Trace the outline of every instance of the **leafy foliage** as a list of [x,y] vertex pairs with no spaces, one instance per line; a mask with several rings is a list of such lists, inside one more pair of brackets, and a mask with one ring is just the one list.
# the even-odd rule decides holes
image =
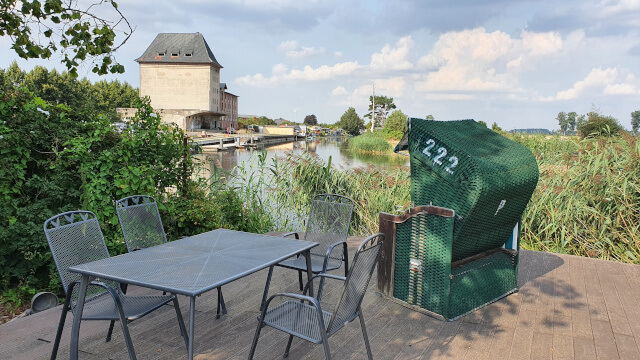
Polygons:
[[566,135],[566,132],[569,126],[569,122],[567,118],[567,113],[563,111],[559,112],[556,118],[560,127],[561,132]]
[[341,128],[349,134],[354,136],[360,134],[360,130],[364,129],[364,122],[362,118],[360,118],[353,107],[350,107],[341,117],[339,121],[336,125]]
[[98,116],[93,119],[64,105],[51,105],[22,88],[0,91],[0,208],[0,289],[4,290],[24,287],[60,291],[59,280],[42,228],[44,221],[55,214],[80,208],[92,211],[98,216],[110,253],[117,254],[126,251],[117,220],[114,204],[116,199],[136,194],[156,196],[171,239],[220,227],[259,232],[268,231],[272,225],[258,202],[245,202],[234,190],[223,188],[209,188],[205,181],[193,178],[195,164],[190,154],[191,147],[185,140],[183,131],[174,126],[163,123],[151,107],[148,99],[138,100],[138,111],[123,134],[116,133],[107,119]]
[[305,116],[303,123],[307,125],[312,126],[317,125],[318,123],[316,115],[313,114]]
[[592,111],[587,114],[587,121],[581,124],[578,129],[583,138],[596,137],[607,137],[619,135],[624,130],[617,120],[611,116],[604,116],[595,111]]
[[64,142],[76,136],[88,135],[95,130],[95,124],[83,122],[75,112],[63,105],[53,106],[23,90],[0,91],[0,195],[3,199],[0,203],[0,289],[18,283],[41,288],[50,285],[50,280],[57,279],[46,241],[42,232],[42,225],[46,219],[57,213],[80,208],[81,180],[77,170],[77,163],[57,164],[58,153],[64,150]]
[[576,128],[576,127],[578,120],[578,114],[575,112],[569,112],[566,117],[567,126],[567,130],[571,133],[573,133]]
[[[91,58],[94,62],[93,72],[101,75],[109,73],[124,73],[124,67],[114,61],[113,52],[125,43],[133,31],[127,20],[118,9],[117,3],[112,0],[101,0],[94,4],[89,4],[87,9],[81,9],[76,1],[48,0],[41,2],[37,0],[5,0],[0,7],[0,36],[10,36],[12,43],[11,49],[20,57],[26,59],[38,58],[49,59],[56,53],[61,54],[61,61],[73,77],[77,77],[77,68],[81,62]],[[98,16],[95,11],[99,5],[107,5],[116,15],[111,19]],[[125,39],[118,44],[115,40],[118,26],[124,27]],[[38,34],[32,34],[35,29]]]
[[258,117],[260,118],[254,117],[242,118],[238,118],[238,123],[240,128],[246,128],[250,125],[258,125],[262,126],[267,125],[276,125],[275,121],[265,116]]
[[640,129],[640,110],[639,110],[631,113],[631,119],[632,131],[637,134]]
[[396,110],[391,114],[385,122],[383,130],[388,133],[390,138],[400,140],[408,128],[407,117],[401,110]]
[[[363,117],[373,119],[374,126],[379,126],[384,123],[387,116],[388,112],[396,108],[392,98],[380,95],[375,97],[371,96],[369,98],[370,104],[368,109],[368,113]],[[375,110],[374,107],[374,102],[375,104]]]
[[92,117],[96,114],[102,114],[106,116],[112,121],[117,121],[118,116],[114,108],[121,107],[135,107],[139,99],[138,90],[125,82],[103,80],[92,84],[86,78],[79,80],[66,72],[59,73],[55,69],[50,71],[43,67],[37,66],[29,72],[25,72],[20,69],[16,62],[13,62],[7,70],[0,70],[0,87],[8,90],[16,86],[29,90],[37,96],[50,103],[64,104],[69,106],[77,111],[82,112]]

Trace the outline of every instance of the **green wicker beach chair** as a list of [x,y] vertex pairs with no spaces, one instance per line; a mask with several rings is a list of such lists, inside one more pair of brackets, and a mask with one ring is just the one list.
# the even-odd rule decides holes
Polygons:
[[520,218],[536,187],[539,174],[535,157],[527,148],[471,120],[453,121],[436,121],[409,119],[409,130],[395,151],[408,150],[411,164],[411,194],[413,203],[417,206],[401,216],[380,214],[381,232],[386,233],[388,239],[382,258],[378,276],[380,291],[407,304],[439,315],[446,319],[453,319],[516,291],[518,266]]

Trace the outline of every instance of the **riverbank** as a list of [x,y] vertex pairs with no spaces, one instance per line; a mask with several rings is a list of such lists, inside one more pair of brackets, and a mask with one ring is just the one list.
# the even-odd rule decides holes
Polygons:
[[[635,137],[629,135],[620,138],[590,139],[569,138],[561,141],[555,137],[532,135],[506,135],[510,138],[530,148],[536,157],[540,171],[540,180],[531,200],[523,215],[521,246],[527,249],[572,254],[582,256],[640,264],[640,144]],[[313,157],[293,156],[280,164],[275,177],[279,182],[268,186],[280,196],[279,201],[290,206],[305,206],[313,194],[324,192],[338,193],[352,198],[357,202],[352,230],[356,234],[365,234],[378,231],[377,217],[379,212],[398,213],[410,206],[410,169],[401,167],[394,169],[362,168],[342,170],[327,167],[326,163]]]

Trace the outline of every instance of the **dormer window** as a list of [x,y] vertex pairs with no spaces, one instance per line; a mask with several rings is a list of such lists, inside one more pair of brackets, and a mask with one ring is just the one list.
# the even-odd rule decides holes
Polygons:
[[171,55],[171,57],[177,57],[179,56],[179,52],[172,52]]
[[166,55],[166,51],[159,51],[157,55],[160,56],[164,56]]
[[193,50],[191,49],[189,50],[184,50],[183,55],[186,57],[192,57],[193,53]]

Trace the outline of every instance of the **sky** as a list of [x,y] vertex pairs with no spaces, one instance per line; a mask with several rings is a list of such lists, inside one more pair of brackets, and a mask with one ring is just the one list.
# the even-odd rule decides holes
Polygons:
[[[630,113],[640,109],[640,0],[468,0],[446,1],[424,0],[171,0],[119,0],[119,9],[135,29],[131,37],[116,53],[117,60],[125,66],[125,74],[105,77],[139,86],[139,68],[135,61],[151,43],[158,33],[202,33],[221,66],[221,82],[227,83],[228,91],[239,96],[239,113],[280,118],[301,122],[306,115],[315,114],[321,123],[336,123],[350,106],[361,116],[366,114],[371,93],[392,97],[398,109],[409,116],[421,118],[431,114],[438,120],[474,119],[497,124],[505,130],[528,128],[558,129],[557,114],[562,111],[583,114],[593,109],[616,118],[625,128],[630,129]],[[29,70],[35,65],[63,69],[57,58],[46,61],[17,61],[21,68]],[[0,52],[0,68],[7,68],[18,56],[7,50]],[[99,79],[86,67],[78,73],[93,80]],[[9,38],[1,37],[0,49],[9,49]]]

